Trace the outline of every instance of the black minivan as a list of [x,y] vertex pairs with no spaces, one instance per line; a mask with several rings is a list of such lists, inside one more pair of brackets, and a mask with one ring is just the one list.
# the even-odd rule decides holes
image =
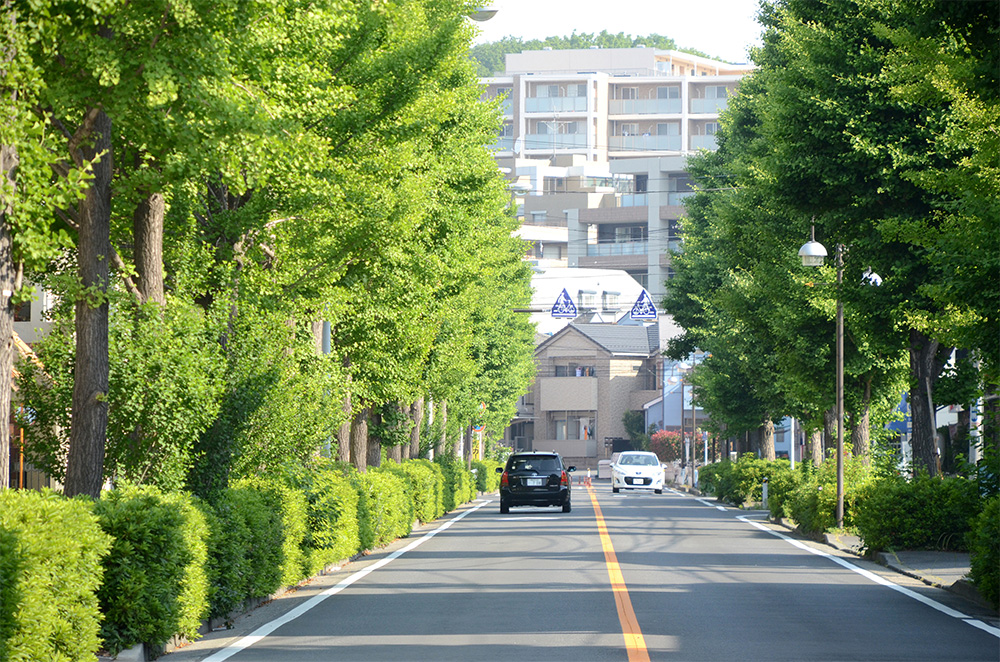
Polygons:
[[556,452],[519,452],[510,455],[504,468],[497,468],[497,472],[502,473],[500,484],[500,513],[507,514],[511,506],[561,506],[563,512],[571,512],[571,483],[568,473],[576,470],[574,466],[564,468],[562,458]]

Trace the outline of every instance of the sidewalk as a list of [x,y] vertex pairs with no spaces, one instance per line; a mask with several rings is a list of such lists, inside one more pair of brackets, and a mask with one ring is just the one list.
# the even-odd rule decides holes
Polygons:
[[[931,586],[945,589],[955,593],[984,607],[992,609],[968,579],[970,568],[970,553],[959,552],[918,550],[880,552],[872,559],[880,564],[899,573],[919,580]],[[857,536],[846,534],[825,534],[825,544],[860,556],[861,542]]]

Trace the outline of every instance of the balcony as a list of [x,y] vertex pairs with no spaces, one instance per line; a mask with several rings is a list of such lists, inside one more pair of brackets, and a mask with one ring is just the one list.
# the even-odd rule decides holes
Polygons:
[[655,115],[678,114],[682,112],[681,99],[614,99],[609,102],[609,115]]
[[713,151],[717,149],[716,135],[694,135],[690,137],[691,147],[692,150],[703,149]]
[[724,98],[718,99],[699,99],[695,98],[690,100],[691,104],[691,114],[718,114],[728,108],[728,99]]
[[631,194],[622,194],[620,198],[620,207],[644,207],[648,206],[648,193],[635,193]]
[[489,146],[489,149],[493,151],[512,151],[513,147],[513,137],[499,137],[494,143]]
[[677,135],[638,135],[634,136],[610,136],[609,141],[609,151],[628,151],[632,152],[653,151],[681,151],[681,137]]
[[529,113],[538,112],[545,112],[549,113],[558,112],[586,112],[588,108],[588,101],[587,97],[527,97],[525,100],[525,112]]
[[588,147],[587,143],[588,135],[581,133],[577,134],[526,134],[524,146],[526,150],[578,149]]
[[592,257],[618,256],[627,255],[646,255],[648,252],[648,241],[633,241],[631,242],[588,244],[587,249],[587,256]]

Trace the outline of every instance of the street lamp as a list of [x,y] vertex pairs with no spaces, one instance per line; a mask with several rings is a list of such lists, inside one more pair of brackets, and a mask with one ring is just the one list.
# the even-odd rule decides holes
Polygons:
[[[836,520],[838,528],[843,527],[844,499],[844,469],[843,464],[844,442],[844,335],[843,304],[841,294],[841,286],[843,274],[843,261],[844,245],[837,243],[835,250],[837,293],[836,326],[836,395],[837,435],[836,456],[837,490]],[[823,245],[815,240],[815,229],[813,225],[811,240],[800,248],[799,255],[803,265],[813,267],[822,266],[827,250]]]
[[497,12],[496,8],[485,6],[487,7],[479,7],[471,11],[468,15],[469,18],[478,22],[484,22],[489,20],[494,17]]

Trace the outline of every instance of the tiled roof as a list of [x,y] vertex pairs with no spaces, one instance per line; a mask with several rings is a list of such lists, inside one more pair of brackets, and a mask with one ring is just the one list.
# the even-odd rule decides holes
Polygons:
[[568,326],[580,332],[613,354],[618,355],[647,356],[659,350],[659,333],[657,324],[646,326],[633,326],[609,324],[584,324],[572,323]]

